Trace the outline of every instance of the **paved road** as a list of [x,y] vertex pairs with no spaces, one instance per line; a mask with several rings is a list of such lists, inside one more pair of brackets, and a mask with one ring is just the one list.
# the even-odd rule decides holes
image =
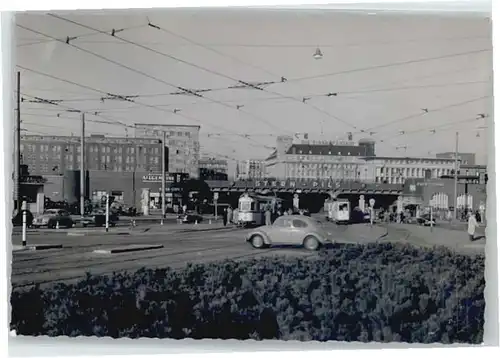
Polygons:
[[[297,256],[305,257],[317,255],[301,248],[285,247],[277,247],[261,250],[254,249],[243,240],[249,229],[223,228],[213,225],[210,231],[206,231],[208,227],[199,225],[198,227],[191,226],[187,232],[185,228],[173,230],[166,227],[126,236],[111,235],[73,236],[60,232],[49,235],[30,235],[28,244],[64,244],[63,249],[38,251],[13,251],[12,278],[13,287],[27,286],[37,283],[42,284],[47,283],[72,281],[83,277],[87,271],[96,274],[104,274],[127,270],[136,270],[142,267],[154,268],[170,266],[174,268],[184,267],[187,263],[203,263],[226,259],[239,260],[274,255]],[[375,227],[371,228],[365,225],[359,226],[340,226],[330,225],[327,229],[338,242],[374,241],[385,232],[385,228]],[[106,255],[92,253],[97,249],[103,249],[136,244],[162,244],[164,248],[156,250]],[[19,245],[21,241],[20,235],[13,235],[13,245]]]
[[[98,233],[88,236],[68,236],[66,232],[53,232],[28,236],[28,244],[63,244],[63,249],[40,251],[18,251],[13,253],[12,276],[11,284],[15,287],[58,282],[67,282],[80,279],[88,272],[95,274],[105,274],[128,270],[136,270],[142,267],[156,268],[169,266],[175,268],[183,267],[188,263],[204,263],[226,259],[238,260],[278,255],[301,257],[314,257],[317,253],[307,251],[301,248],[283,247],[275,247],[257,251],[244,241],[245,234],[250,230],[230,227],[222,228],[220,224],[201,224],[196,226],[192,225],[153,226],[146,231],[138,229],[129,235],[105,235]],[[442,245],[466,253],[484,253],[484,239],[471,244],[463,232],[441,228],[434,228],[432,234],[429,228],[412,225],[402,225],[392,224],[387,227],[365,225],[337,226],[333,224],[325,224],[326,228],[337,242],[352,243],[368,243],[378,241],[407,242],[418,246],[429,247],[435,245]],[[105,255],[92,253],[97,249],[104,249],[137,244],[145,244],[149,245],[160,244],[165,247],[156,250]],[[13,244],[18,246],[21,242],[20,235],[13,235]],[[384,233],[389,234],[380,239]]]

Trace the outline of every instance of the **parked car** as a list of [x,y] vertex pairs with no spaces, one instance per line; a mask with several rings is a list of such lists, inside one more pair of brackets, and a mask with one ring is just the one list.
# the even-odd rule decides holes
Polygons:
[[203,217],[197,214],[193,213],[186,213],[188,214],[183,214],[178,217],[181,219],[182,223],[193,223],[197,222],[200,223],[203,219]]
[[41,215],[36,217],[33,221],[32,226],[37,228],[42,227],[52,228],[56,228],[58,222],[60,227],[64,227],[69,228],[73,227],[74,223],[68,211],[60,209],[48,209]]
[[[19,212],[12,218],[12,222],[13,226],[22,226],[23,222],[23,217],[22,212],[23,211]],[[32,225],[33,221],[33,215],[29,210],[25,210],[26,212],[26,223],[27,227],[30,227]]]
[[[106,223],[106,216],[104,212],[100,211],[95,211],[87,215],[86,214],[81,222],[81,223],[84,227],[89,226],[103,227]],[[112,227],[116,226],[117,219],[117,215],[113,214],[109,214],[109,225]]]
[[[431,225],[431,221],[430,214],[425,214],[421,216],[416,218],[416,220],[417,224],[426,226],[430,226]],[[436,223],[434,217],[432,220],[432,225],[435,225]]]
[[258,249],[274,245],[300,245],[311,251],[316,250],[322,245],[332,241],[329,233],[325,231],[321,223],[307,216],[282,216],[277,218],[273,224],[269,226],[262,226],[248,234],[246,239],[253,247]]

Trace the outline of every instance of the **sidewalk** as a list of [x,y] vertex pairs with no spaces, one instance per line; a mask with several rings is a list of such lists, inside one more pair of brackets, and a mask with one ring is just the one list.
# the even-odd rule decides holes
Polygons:
[[[483,238],[471,242],[465,229],[463,230],[453,229],[442,227],[433,227],[431,232],[431,228],[417,225],[399,224],[391,224],[389,231],[396,230],[401,232],[405,231],[407,233],[405,241],[415,245],[424,247],[443,246],[460,251],[484,253],[485,245],[485,239]],[[476,236],[480,236],[484,235],[484,227],[483,227],[476,231]]]

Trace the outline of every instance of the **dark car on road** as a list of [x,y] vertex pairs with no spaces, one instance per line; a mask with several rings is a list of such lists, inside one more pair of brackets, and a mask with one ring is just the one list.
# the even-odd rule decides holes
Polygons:
[[200,215],[193,213],[186,213],[188,214],[183,214],[179,216],[179,220],[180,219],[182,223],[201,223],[199,222],[203,221],[203,217]]
[[431,222],[431,219],[430,214],[425,214],[421,216],[416,218],[416,220],[417,224],[426,226],[430,226],[432,221],[432,225],[435,225],[436,223],[434,217]]
[[[85,215],[83,219],[81,222],[82,226],[86,227],[87,226],[92,226],[101,227],[105,225],[106,223],[106,216],[104,212],[100,211],[95,211],[88,215]],[[116,214],[110,214],[109,217],[109,225],[113,227],[117,225],[116,224],[118,220],[118,218]]]
[[71,217],[69,212],[65,210],[61,209],[48,209],[41,215],[36,217],[33,221],[32,226],[36,228],[45,227],[50,229],[57,228],[57,226],[69,228],[73,227],[74,223],[73,219]]

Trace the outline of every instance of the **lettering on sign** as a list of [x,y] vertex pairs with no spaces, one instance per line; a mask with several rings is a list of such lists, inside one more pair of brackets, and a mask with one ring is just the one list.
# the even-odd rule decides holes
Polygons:
[[281,187],[285,187],[286,185],[286,181],[281,181],[280,185],[281,183]]
[[[147,174],[149,175],[144,175],[142,178],[143,182],[161,182],[162,180],[162,175],[160,174]],[[173,182],[174,181],[174,177],[172,175],[168,175],[165,177],[165,181],[169,182]]]

